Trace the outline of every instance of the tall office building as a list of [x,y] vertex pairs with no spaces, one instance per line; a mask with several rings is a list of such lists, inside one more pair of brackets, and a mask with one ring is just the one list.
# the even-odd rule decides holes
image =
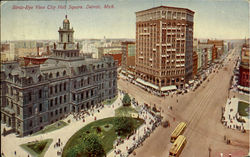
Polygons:
[[136,12],[136,75],[139,80],[144,80],[140,82],[150,87],[155,90],[160,91],[165,88],[171,85],[176,85],[177,88],[182,88],[186,82],[192,78],[192,73],[193,37],[193,22],[194,12],[188,9],[164,6],[160,6],[153,8]]

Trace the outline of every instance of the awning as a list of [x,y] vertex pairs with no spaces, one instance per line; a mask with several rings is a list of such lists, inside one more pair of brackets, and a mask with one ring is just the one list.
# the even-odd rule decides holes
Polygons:
[[190,80],[189,83],[190,84],[194,83],[194,80]]
[[242,90],[244,87],[239,85],[238,84],[238,88]]
[[127,73],[134,75],[134,73],[128,70]]
[[127,71],[121,70],[121,72],[125,74],[126,72]]
[[250,90],[250,88],[246,87],[245,88],[244,86],[243,91],[249,92]]
[[133,79],[134,77],[132,75],[128,75],[129,78]]
[[176,90],[177,89],[176,85],[169,85],[171,86],[167,86],[161,87],[161,91],[164,91],[162,92],[167,91]]
[[137,78],[136,81],[142,84],[153,88],[158,90],[159,89],[158,86],[155,85],[151,83],[145,81],[139,78]]

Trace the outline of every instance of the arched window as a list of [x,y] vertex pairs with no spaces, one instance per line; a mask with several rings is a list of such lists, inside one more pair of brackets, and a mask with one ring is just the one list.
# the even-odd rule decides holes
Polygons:
[[56,74],[56,77],[59,77],[60,75],[60,73],[58,71]]
[[49,75],[49,78],[52,78],[53,76],[51,72]]
[[63,71],[63,76],[67,75],[66,74],[66,70]]
[[42,77],[43,76],[39,75],[38,80],[40,83],[42,81]]
[[9,79],[13,80],[12,79],[13,77],[10,73],[9,75]]
[[28,83],[33,83],[33,80],[30,76],[28,79]]

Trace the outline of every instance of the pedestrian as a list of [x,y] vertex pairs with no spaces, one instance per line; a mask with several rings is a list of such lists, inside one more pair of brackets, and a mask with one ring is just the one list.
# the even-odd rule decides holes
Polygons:
[[16,155],[16,151],[14,151],[15,156]]

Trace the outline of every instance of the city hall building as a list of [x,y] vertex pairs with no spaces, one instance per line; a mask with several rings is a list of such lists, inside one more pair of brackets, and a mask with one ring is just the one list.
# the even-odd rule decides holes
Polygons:
[[160,6],[153,8],[136,12],[136,70],[137,82],[138,82],[151,88],[154,90],[164,92],[173,89],[179,88],[183,88],[186,82],[192,79],[193,67],[193,58],[192,60],[193,52],[193,22],[194,12],[188,9],[184,8],[180,8],[164,6]]
[[59,35],[59,42],[54,44],[54,47],[50,56],[44,63],[39,65],[29,64],[25,66],[21,66],[17,61],[5,62],[1,64],[1,122],[5,123],[21,136],[29,135],[42,129],[47,125],[57,121],[63,118],[71,112],[78,112],[81,110],[87,110],[92,108],[103,100],[112,98],[117,95],[117,63],[111,56],[105,56],[100,59],[94,59],[80,54],[79,44],[74,42],[73,36],[74,32],[73,28],[70,28],[70,23],[66,16],[63,22],[63,27],[58,29]]

